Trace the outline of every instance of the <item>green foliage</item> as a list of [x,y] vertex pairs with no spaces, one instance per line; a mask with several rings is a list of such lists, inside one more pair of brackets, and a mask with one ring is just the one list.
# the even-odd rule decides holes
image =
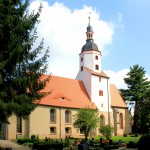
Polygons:
[[138,150],[147,150],[145,149],[149,148],[150,142],[150,134],[144,134],[146,135],[142,135],[138,142]]
[[126,74],[127,76],[124,80],[127,85],[127,89],[120,89],[121,94],[125,101],[132,102],[134,102],[135,105],[134,110],[134,118],[133,116],[134,122],[134,132],[137,133],[137,126],[141,126],[140,118],[140,114],[142,109],[141,109],[145,100],[147,99],[147,94],[149,91],[150,87],[150,83],[146,77],[145,76],[145,72],[144,68],[143,68],[138,65],[134,65],[133,67],[130,67],[130,71]]
[[113,132],[114,132],[114,128],[110,125],[104,125],[100,127],[99,132],[104,136],[105,136],[106,139],[111,139]]
[[63,148],[63,143],[58,143],[44,142],[36,142],[38,143],[33,143],[33,149],[44,150],[62,150]]
[[17,143],[20,144],[29,143],[33,141],[29,138],[19,138],[18,140],[17,138]]
[[31,134],[31,141],[38,141],[39,140],[38,136],[37,136],[33,134],[32,136]]
[[35,40],[38,38],[36,28],[35,26],[39,23],[39,18],[42,7],[41,5],[36,13],[32,12],[30,15],[28,12],[29,0],[18,0],[20,1],[12,0],[0,0],[0,21],[1,19],[0,28],[0,90],[0,121],[8,123],[8,119],[12,114],[16,114],[17,116],[21,116],[26,119],[29,116],[30,112],[34,110],[35,106],[35,102],[40,99],[48,93],[41,93],[40,91],[45,87],[47,82],[49,81],[49,77],[42,79],[41,78],[47,69],[47,61],[49,50],[43,50],[43,39],[37,47],[33,47]]
[[87,136],[88,138],[90,132],[94,129],[98,127],[99,123],[99,121],[98,110],[94,110],[89,108],[85,108],[83,109],[79,109],[77,114],[75,116],[73,124],[75,128],[82,129],[84,131],[85,139],[87,139]]
[[130,141],[134,141],[132,142],[137,143],[140,137],[138,136],[139,137],[131,136],[124,137],[122,136],[112,136],[111,138],[114,142],[118,142],[120,139],[122,142],[129,143]]

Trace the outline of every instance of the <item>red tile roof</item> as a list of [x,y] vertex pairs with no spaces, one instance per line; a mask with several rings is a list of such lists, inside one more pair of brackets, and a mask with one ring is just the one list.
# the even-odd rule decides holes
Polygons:
[[119,92],[117,88],[114,86],[116,85],[110,84],[110,88],[111,102],[111,106],[114,107],[118,107],[127,108],[127,107]]
[[90,74],[103,77],[108,78],[109,78],[102,70],[101,73],[99,73],[95,72],[90,69],[86,67],[84,67]]
[[[78,80],[61,77],[55,76],[51,76],[51,78],[45,89],[41,91],[42,93],[42,91],[46,92],[51,91],[51,93],[43,98],[39,101],[39,104],[44,105],[55,106],[60,107],[77,108],[82,108],[89,107],[95,109],[96,109],[96,107],[94,103],[90,101],[90,99],[83,84],[83,82]],[[45,78],[48,76],[46,75],[45,74],[43,78]]]

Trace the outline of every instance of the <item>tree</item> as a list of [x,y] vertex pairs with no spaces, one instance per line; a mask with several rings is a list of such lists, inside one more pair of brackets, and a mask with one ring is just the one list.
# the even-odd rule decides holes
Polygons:
[[13,114],[25,118],[27,118],[31,112],[34,110],[36,102],[48,93],[41,93],[40,91],[45,87],[47,82],[49,81],[49,77],[42,79],[43,74],[46,72],[47,67],[48,49],[42,52],[44,54],[39,55],[43,49],[43,40],[38,44],[40,45],[33,50],[33,45],[35,41],[38,37],[35,25],[39,23],[38,17],[39,18],[42,7],[43,6],[39,6],[39,9],[37,13],[32,12],[30,15],[28,12],[29,0],[0,0],[0,60],[0,118],[0,122],[4,122],[8,123],[8,118]]
[[106,137],[107,141],[108,140],[111,138],[114,131],[114,128],[110,125],[102,125],[104,126],[100,127],[99,131],[102,135]]
[[88,108],[80,109],[79,109],[77,114],[75,115],[75,119],[73,124],[75,128],[82,129],[83,131],[85,136],[85,140],[87,140],[88,137],[90,132],[97,127],[98,127],[100,118],[99,118],[98,114],[98,110],[94,110],[87,107]]
[[142,102],[140,106],[139,121],[140,126],[141,124],[140,128],[140,131],[145,134],[146,133],[148,133],[150,128],[150,91],[148,91],[146,97]]
[[140,125],[139,122],[140,107],[141,107],[143,102],[146,98],[147,93],[150,87],[150,83],[146,77],[145,78],[145,73],[146,73],[143,67],[138,66],[140,65],[135,65],[132,67],[130,67],[130,71],[127,73],[127,77],[123,79],[127,85],[127,89],[120,89],[121,94],[125,101],[127,101],[134,102],[135,106],[134,107],[134,118],[133,116],[134,122],[133,126],[134,128],[134,132],[137,133],[137,127]]

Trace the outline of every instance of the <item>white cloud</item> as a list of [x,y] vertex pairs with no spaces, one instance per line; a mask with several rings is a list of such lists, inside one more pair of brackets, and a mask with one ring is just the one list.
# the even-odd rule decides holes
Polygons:
[[110,78],[110,83],[115,84],[118,89],[122,89],[123,87],[123,89],[127,88],[126,84],[125,84],[123,79],[127,76],[126,75],[129,71],[129,69],[122,69],[122,70],[115,72],[110,70],[106,70],[104,71]]
[[[100,18],[100,14],[98,11],[91,7],[85,6],[82,7],[84,8],[72,10],[64,5],[64,4],[56,2],[52,5],[49,5],[47,1],[40,0],[36,0],[31,2],[29,9],[29,11],[33,10],[37,10],[37,9],[40,5],[41,1],[43,6],[42,12],[40,18],[41,22],[38,26],[38,33],[39,39],[45,38],[44,39],[44,45],[45,47],[49,46],[50,50],[49,67],[49,71],[47,72],[50,72],[54,75],[63,76],[71,78],[75,78],[78,72],[79,66],[79,54],[81,51],[82,46],[85,44],[86,40],[86,28],[88,24],[88,13],[91,12],[91,24],[94,30],[94,39],[99,48],[99,50],[103,51],[103,55],[109,53],[104,51],[103,50],[105,45],[110,44],[111,44],[114,31],[114,24],[111,22],[107,22],[101,19]],[[37,43],[34,44],[37,45]]]

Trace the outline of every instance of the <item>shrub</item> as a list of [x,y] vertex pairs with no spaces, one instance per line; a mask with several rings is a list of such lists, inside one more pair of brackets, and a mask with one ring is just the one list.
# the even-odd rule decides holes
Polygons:
[[99,131],[102,135],[106,137],[106,139],[110,139],[112,136],[113,131],[114,133],[114,128],[110,125],[102,125],[104,126],[100,127]]
[[42,142],[36,142],[38,143],[33,143],[33,149],[44,150],[53,150],[51,149],[56,150],[62,150],[63,148],[63,143],[56,143]]
[[31,139],[29,138],[20,138],[18,139],[17,140],[18,145],[19,144],[23,144],[26,143],[31,142]]
[[36,135],[31,135],[31,140],[33,141],[37,139]]
[[149,147],[150,143],[150,134],[144,134],[146,135],[142,135],[139,140],[138,143],[138,150],[145,150]]

